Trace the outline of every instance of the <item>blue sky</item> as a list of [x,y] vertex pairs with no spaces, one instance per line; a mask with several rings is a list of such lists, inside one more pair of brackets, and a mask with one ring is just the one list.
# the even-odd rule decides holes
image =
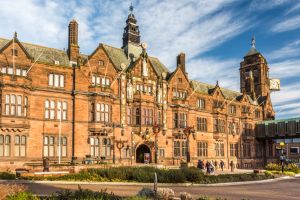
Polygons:
[[[239,91],[239,63],[250,48],[251,36],[255,33],[256,41],[256,47],[267,59],[270,69],[270,77],[281,78],[281,92],[272,93],[272,99],[274,107],[277,112],[277,118],[293,117],[300,116],[300,1],[294,0],[148,0],[133,0],[134,12],[141,30],[141,40],[148,43],[148,49],[149,53],[160,58],[165,65],[171,70],[175,69],[176,55],[181,52],[186,52],[187,68],[190,78],[213,84],[219,79],[220,86]],[[11,38],[16,30],[21,41],[62,49],[67,47],[67,27],[70,20],[74,18],[79,22],[79,42],[81,53],[90,54],[100,43],[104,43],[121,48],[123,29],[131,0],[5,0],[0,0],[0,37]]]

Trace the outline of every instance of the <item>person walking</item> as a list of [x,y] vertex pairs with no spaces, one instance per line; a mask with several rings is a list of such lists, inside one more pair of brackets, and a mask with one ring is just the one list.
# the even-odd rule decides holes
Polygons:
[[225,164],[223,160],[222,161],[221,159],[220,164],[221,169],[223,172]]
[[208,160],[206,163],[206,170],[208,175],[210,175],[211,171],[211,169],[210,162]]
[[217,170],[218,166],[218,161],[216,159],[214,162],[215,172]]
[[198,160],[197,168],[201,170],[203,170],[203,164],[202,160]]

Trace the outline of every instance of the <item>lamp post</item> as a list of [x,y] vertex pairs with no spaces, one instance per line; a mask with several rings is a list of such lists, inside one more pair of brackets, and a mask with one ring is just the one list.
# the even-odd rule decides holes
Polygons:
[[190,153],[189,142],[189,138],[192,133],[194,140],[195,138],[195,134],[194,127],[186,127],[183,131],[183,132],[186,137],[187,141],[186,140],[187,150],[186,156],[187,158],[187,163],[191,162],[190,161]]
[[279,144],[281,149],[280,158],[281,166],[281,170],[283,174],[284,171],[284,159],[285,161],[283,153],[283,148],[285,144],[284,142],[280,142],[280,144]]
[[113,131],[112,129],[113,133],[113,138],[112,136],[113,142],[112,146],[113,154],[113,164],[115,164],[115,128],[117,127],[122,128],[121,133],[122,136],[124,133],[124,129],[123,124],[121,124],[119,125],[113,122],[111,123],[105,123],[105,127],[106,126],[112,127]]
[[155,162],[157,165],[158,159],[158,134],[160,131],[160,127],[156,124],[154,124],[152,128],[153,129],[153,133],[155,137]]

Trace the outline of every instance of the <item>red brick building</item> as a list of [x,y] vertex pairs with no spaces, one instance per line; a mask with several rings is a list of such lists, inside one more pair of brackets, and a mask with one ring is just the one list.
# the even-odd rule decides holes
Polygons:
[[[189,79],[184,53],[178,54],[176,70],[172,72],[157,58],[148,55],[146,43],[140,44],[140,33],[135,16],[130,12],[124,29],[122,49],[100,43],[90,56],[79,53],[78,34],[78,23],[74,20],[69,23],[69,38],[67,51],[26,43],[20,42],[16,33],[12,39],[0,39],[0,62],[1,72],[0,89],[1,93],[0,136],[0,167],[5,168],[20,167],[27,163],[41,162],[43,157],[47,157],[52,161],[73,161],[80,162],[86,158],[106,162],[122,163],[127,165],[144,162],[145,153],[149,153],[148,160],[168,165],[177,165],[182,160],[186,160],[189,153],[192,162],[199,160],[223,160],[226,164],[232,160],[242,167],[249,167],[261,162],[264,154],[263,145],[256,140],[254,133],[255,124],[265,119],[274,119],[274,112],[271,104],[267,60],[253,46],[245,56],[240,66],[241,92],[233,91],[212,85]],[[159,126],[153,129],[154,123]]]

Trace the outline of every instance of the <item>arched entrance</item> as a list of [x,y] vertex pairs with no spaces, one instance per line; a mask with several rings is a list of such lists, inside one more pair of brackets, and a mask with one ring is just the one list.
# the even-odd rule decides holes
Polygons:
[[147,145],[143,144],[141,144],[141,146],[140,144],[136,150],[136,163],[145,163],[144,157],[145,155],[145,153],[149,153],[150,159],[149,163],[150,161],[151,163],[151,153],[150,149]]

